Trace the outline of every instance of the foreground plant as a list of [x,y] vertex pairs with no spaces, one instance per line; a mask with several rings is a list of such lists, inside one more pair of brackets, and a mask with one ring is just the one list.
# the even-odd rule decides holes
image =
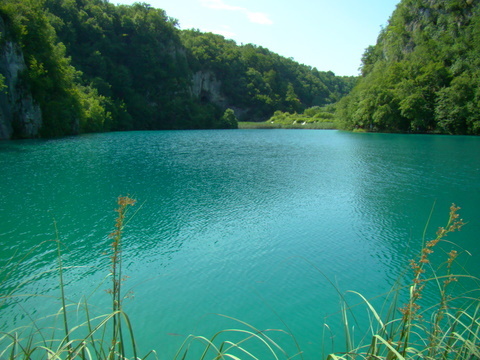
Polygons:
[[[302,354],[293,336],[283,330],[275,329],[260,330],[245,322],[228,316],[218,314],[218,316],[232,320],[237,327],[219,331],[209,338],[202,336],[190,335],[186,338],[172,360],[196,359],[200,360],[213,359],[250,359],[254,360],[263,359],[285,359],[302,358]],[[273,339],[279,335],[286,335],[288,339],[294,341],[297,349],[296,353],[292,355],[288,354],[278,343],[279,342]]]
[[[111,244],[111,267],[112,287],[107,292],[112,295],[112,311],[106,315],[92,316],[87,302],[69,303],[65,293],[64,276],[64,267],[62,262],[61,243],[58,239],[58,233],[56,238],[60,296],[61,307],[57,313],[40,319],[34,319],[31,325],[19,328],[9,332],[0,332],[0,359],[103,359],[127,359],[130,352],[132,358],[138,359],[136,346],[132,327],[129,318],[122,308],[123,296],[121,290],[121,284],[123,280],[121,254],[122,256],[122,234],[127,221],[126,215],[129,207],[135,205],[135,200],[128,197],[119,197],[117,202],[119,207],[115,210],[118,214],[114,230],[110,236],[113,240]],[[68,313],[74,311],[77,318],[83,314],[85,321],[71,325]],[[4,301],[15,296],[12,291],[8,294],[0,297]],[[109,328],[112,332],[111,339],[107,335]],[[41,324],[47,323],[47,327]]]
[[[446,262],[436,270],[431,263],[431,256],[440,243],[451,243],[446,240],[447,235],[461,229],[464,224],[458,213],[459,208],[453,204],[450,208],[449,218],[445,227],[439,228],[434,239],[425,243],[417,259],[410,260],[410,267],[413,275],[408,286],[397,285],[390,293],[392,306],[383,318],[370,302],[358,293],[350,291],[360,297],[366,306],[372,320],[370,326],[372,333],[369,342],[365,336],[355,348],[351,343],[353,336],[347,331],[348,346],[346,354],[329,354],[328,359],[379,359],[394,360],[411,359],[476,360],[480,359],[480,282],[478,278],[469,275],[452,273],[452,267],[459,254],[455,249],[446,254]],[[450,287],[461,280],[471,284],[462,295],[451,295]],[[435,287],[438,296],[437,300],[422,301],[427,286]],[[408,291],[407,300],[399,309],[396,303],[404,290]],[[343,311],[344,323],[348,323],[347,308]],[[399,315],[395,315],[397,307]]]
[[[445,251],[446,259],[442,265],[436,269],[432,265],[434,252],[441,248],[440,244],[453,244],[446,240],[447,235],[460,230],[464,224],[458,214],[459,208],[452,204],[446,226],[438,229],[435,239],[424,243],[418,257],[410,261],[410,274],[408,286],[397,285],[390,293],[392,297],[390,310],[384,316],[367,300],[361,294],[351,291],[362,299],[372,320],[369,327],[372,336],[365,335],[354,347],[355,337],[350,333],[348,323],[349,313],[354,311],[343,303],[342,314],[346,330],[347,348],[346,353],[329,355],[328,359],[371,359],[398,360],[409,359],[480,360],[480,280],[472,276],[457,274],[452,270],[460,253],[455,250]],[[56,240],[61,307],[57,313],[44,319],[36,319],[31,325],[8,332],[0,332],[0,359],[80,359],[84,360],[103,359],[114,360],[139,359],[132,325],[122,306],[124,295],[122,291],[124,276],[122,271],[123,231],[131,216],[127,217],[130,207],[135,205],[135,200],[128,197],[119,197],[115,227],[110,235],[111,287],[108,292],[112,297],[112,309],[107,315],[93,316],[86,301],[73,304],[66,299],[60,240]],[[239,320],[223,316],[235,322],[235,328],[220,331],[210,337],[189,335],[174,356],[174,360],[195,359],[291,359],[302,355],[300,350],[291,356],[273,338],[285,334],[296,343],[294,337],[281,330],[260,330]],[[455,284],[469,282],[463,294],[454,296],[451,289]],[[432,286],[438,295],[437,301],[424,301],[423,296],[431,293]],[[83,322],[70,323],[69,316],[74,309],[77,317],[84,316]],[[14,296],[13,292],[0,296],[2,302]],[[398,302],[405,290],[404,304],[398,307]],[[151,350],[143,359],[156,354]],[[5,276],[14,276],[10,269]]]
[[[122,236],[124,227],[126,223],[126,216],[129,206],[135,205],[136,201],[128,196],[123,197],[119,197],[117,201],[119,207],[115,210],[118,214],[114,231],[109,236],[113,240],[111,244],[111,266],[112,288],[107,291],[112,295],[113,332],[111,341],[112,345],[109,358],[113,359],[116,353],[121,358],[125,358],[125,348],[123,340],[122,323],[122,316],[125,316],[122,310],[122,306],[123,298],[121,290],[121,284],[125,279],[122,274]],[[136,359],[136,348],[133,336],[133,332],[131,332],[132,338],[134,356]],[[127,317],[126,318],[128,324],[130,324]]]
[[[123,307],[124,296],[121,285],[125,279],[122,270],[123,240],[123,231],[131,216],[127,216],[130,209],[137,201],[127,196],[117,198],[117,214],[114,230],[109,236],[111,240],[109,257],[111,265],[110,272],[111,288],[106,291],[112,296],[112,309],[107,315],[93,316],[86,300],[79,303],[70,303],[66,297],[64,281],[64,267],[62,262],[61,245],[57,235],[57,255],[61,306],[57,313],[42,319],[35,319],[30,325],[8,332],[0,332],[0,359],[71,360],[76,359],[87,360],[100,359],[105,360],[144,359],[157,355],[153,350],[143,357],[139,357],[131,322]],[[272,334],[287,334],[280,330],[259,330],[248,324],[235,319],[220,315],[219,316],[235,321],[235,328],[220,331],[210,337],[191,335],[187,337],[175,356],[175,359],[259,359],[254,353],[253,348],[272,359],[288,359],[292,358],[272,339]],[[69,318],[73,311],[77,319],[83,317],[83,322],[72,324]],[[12,291],[5,295],[0,295],[0,307],[8,297],[16,296]],[[13,270],[4,273],[6,277],[12,276]]]

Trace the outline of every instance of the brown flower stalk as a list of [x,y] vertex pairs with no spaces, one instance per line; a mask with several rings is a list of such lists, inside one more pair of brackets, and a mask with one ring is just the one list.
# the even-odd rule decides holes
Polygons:
[[128,208],[128,206],[134,206],[137,201],[127,196],[117,198],[118,207],[115,211],[119,214],[116,219],[114,231],[108,236],[113,239],[111,244],[112,254],[110,257],[111,263],[112,289],[108,291],[112,296],[112,310],[114,314],[113,319],[113,327],[112,348],[118,345],[120,354],[124,352],[123,345],[117,339],[122,338],[120,315],[122,298],[121,300],[121,283],[124,279],[122,276],[122,263],[121,259],[122,249],[122,234],[125,223],[125,219]]
[[[422,318],[418,313],[421,307],[417,302],[421,297],[427,281],[423,276],[425,272],[424,268],[426,264],[430,264],[429,255],[435,251],[432,249],[450,233],[455,231],[459,231],[464,224],[463,220],[459,218],[458,210],[461,208],[452,203],[450,208],[449,219],[446,227],[440,227],[436,233],[436,238],[427,242],[421,251],[419,260],[410,260],[410,266],[413,271],[412,285],[410,287],[410,297],[409,302],[399,309],[402,314],[402,334],[397,348],[402,354],[406,354],[406,347],[399,344],[407,344],[411,326],[413,321]],[[458,255],[456,251],[452,250],[447,261],[447,266],[449,277],[443,282],[442,297],[442,301],[440,307],[442,312],[446,307],[446,299],[445,294],[446,286],[457,279],[450,274],[450,269],[453,262]],[[440,320],[443,314],[439,314]]]

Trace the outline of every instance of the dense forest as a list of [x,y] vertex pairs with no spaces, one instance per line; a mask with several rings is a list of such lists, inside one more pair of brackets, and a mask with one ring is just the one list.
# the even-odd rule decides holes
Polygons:
[[[27,91],[41,110],[41,126],[38,134],[45,137],[111,130],[223,128],[236,127],[236,120],[262,121],[269,118],[276,111],[301,112],[306,108],[334,103],[350,91],[356,81],[356,77],[339,77],[299,63],[252,44],[240,45],[219,35],[192,30],[180,30],[176,20],[171,18],[161,9],[156,9],[145,3],[136,3],[130,6],[113,4],[106,0],[3,0],[0,4],[0,86],[3,96],[14,94],[20,88]],[[12,119],[11,137],[28,137],[18,119],[18,108],[10,111]],[[22,68],[17,64],[11,64],[11,58],[20,52],[23,56],[25,70],[20,70],[17,83],[7,77],[12,68]],[[0,119],[8,117],[7,111],[0,112]],[[32,111],[22,110],[27,116]],[[12,103],[20,101],[9,98]]]
[[367,48],[362,58],[361,77],[342,77],[301,64],[253,44],[240,45],[219,35],[194,30],[180,30],[177,21],[147,4],[115,5],[106,0],[1,0],[0,5],[0,138],[47,137],[100,131],[152,129],[236,128],[238,121],[266,121],[270,124],[286,127],[300,124],[317,128],[338,127],[350,130],[367,131],[462,134],[480,134],[480,2],[472,0],[402,0],[379,35],[376,45]]
[[337,107],[337,115],[344,128],[370,131],[421,132],[455,134],[480,134],[480,2],[475,0],[402,0],[389,20],[388,24],[381,32],[375,45],[366,49],[362,59],[361,78],[351,94],[340,101]]

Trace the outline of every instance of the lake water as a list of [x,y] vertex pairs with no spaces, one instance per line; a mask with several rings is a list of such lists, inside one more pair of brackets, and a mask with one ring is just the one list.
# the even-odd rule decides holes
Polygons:
[[[283,329],[294,335],[306,360],[320,358],[324,336],[331,351],[331,335],[326,336],[324,323],[328,323],[334,334],[335,350],[343,351],[342,332],[337,322],[340,303],[339,291],[355,290],[369,298],[386,293],[420,248],[426,223],[432,211],[426,238],[434,238],[437,227],[445,225],[450,205],[454,202],[461,207],[460,214],[468,223],[460,233],[449,235],[449,239],[470,252],[461,254],[460,260],[473,275],[480,276],[480,138],[418,135],[358,134],[337,131],[293,130],[219,130],[215,131],[171,131],[108,133],[45,141],[16,141],[0,143],[0,269],[11,259],[28,254],[27,260],[15,267],[10,263],[5,268],[13,274],[0,282],[4,292],[18,287],[16,294],[42,294],[38,296],[9,299],[0,310],[0,324],[3,331],[56,311],[60,308],[55,244],[42,242],[58,237],[64,245],[63,256],[67,296],[75,303],[85,297],[100,313],[109,307],[108,282],[101,283],[109,273],[108,249],[115,219],[116,197],[127,194],[139,201],[131,212],[138,210],[125,229],[123,273],[129,276],[123,287],[133,293],[125,302],[125,308],[132,319],[141,353],[155,348],[160,359],[170,359],[188,334],[211,336],[218,330],[240,326],[216,313],[240,319],[260,329]],[[297,351],[291,338],[279,334],[279,340],[291,356]]]

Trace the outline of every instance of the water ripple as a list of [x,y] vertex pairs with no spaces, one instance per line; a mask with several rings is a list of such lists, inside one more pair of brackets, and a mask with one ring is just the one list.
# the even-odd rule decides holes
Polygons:
[[[167,355],[175,350],[169,333],[187,334],[195,329],[213,333],[222,322],[207,320],[206,313],[223,313],[238,317],[260,327],[283,327],[279,317],[291,327],[305,352],[305,359],[314,358],[316,342],[325,317],[333,319],[338,310],[339,294],[351,289],[373,297],[388,290],[418,251],[432,206],[437,204],[426,235],[430,237],[443,222],[451,202],[460,203],[465,219],[478,219],[480,175],[480,139],[468,137],[437,137],[382,134],[352,134],[335,131],[191,131],[116,133],[92,135],[47,141],[21,141],[1,144],[0,223],[1,268],[13,256],[21,258],[38,243],[43,246],[15,269],[15,275],[2,283],[3,291],[22,285],[19,291],[47,295],[51,301],[36,297],[10,304],[0,317],[2,323],[21,323],[27,320],[24,308],[37,314],[58,308],[58,287],[55,239],[61,240],[66,265],[67,290],[72,301],[79,301],[86,289],[96,293],[87,295],[99,307],[108,306],[109,299],[103,290],[108,288],[110,233],[114,225],[116,196],[129,194],[139,200],[136,209],[141,208],[125,229],[123,260],[128,287],[136,296],[128,302],[128,310],[142,330],[139,345],[149,349],[163,343]],[[473,236],[480,230],[477,223],[462,232],[462,246],[478,254],[480,249]],[[478,263],[469,267],[472,273],[480,273]]]

